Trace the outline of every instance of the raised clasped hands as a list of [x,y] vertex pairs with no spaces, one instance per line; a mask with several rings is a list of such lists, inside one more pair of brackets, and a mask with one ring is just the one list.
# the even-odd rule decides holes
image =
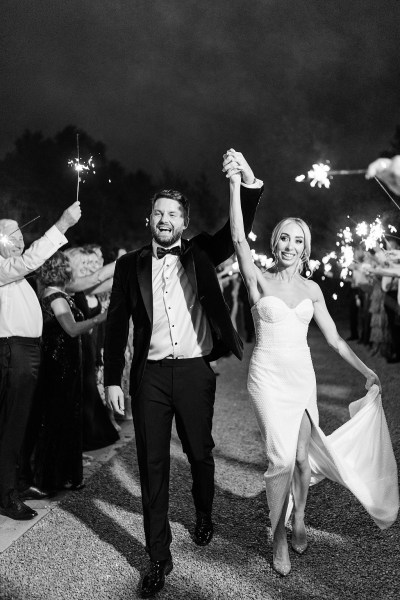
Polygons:
[[366,174],[366,178],[369,179],[376,177],[389,187],[395,194],[400,195],[400,154],[391,159],[389,158],[379,158],[369,165]]
[[222,170],[229,179],[233,182],[238,182],[242,181],[246,184],[253,184],[255,179],[254,173],[241,152],[238,152],[231,148],[223,156],[223,166]]

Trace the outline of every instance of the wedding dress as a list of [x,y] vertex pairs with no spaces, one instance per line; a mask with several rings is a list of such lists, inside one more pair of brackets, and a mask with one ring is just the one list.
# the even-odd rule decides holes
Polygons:
[[286,518],[293,507],[291,491],[299,430],[304,411],[308,413],[312,426],[309,459],[312,473],[311,485],[326,477],[347,487],[358,499],[381,529],[387,528],[395,521],[399,506],[399,496],[396,465],[378,386],[374,384],[365,397],[349,405],[350,419],[330,435],[326,437],[319,426],[315,375],[307,339],[308,326],[313,316],[313,302],[308,297],[292,308],[277,296],[263,296],[252,308],[256,334],[256,342],[250,363],[248,378],[248,389],[265,446],[268,462],[268,468],[264,476],[272,530],[274,533],[287,495],[291,495]]

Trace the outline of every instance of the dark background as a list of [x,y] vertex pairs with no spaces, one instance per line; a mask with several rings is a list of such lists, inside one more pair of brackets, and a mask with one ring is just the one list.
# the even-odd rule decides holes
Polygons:
[[80,190],[84,218],[69,236],[72,242],[96,242],[134,247],[146,240],[145,218],[149,211],[148,199],[154,188],[176,186],[188,192],[192,201],[191,234],[203,228],[213,230],[222,223],[228,204],[227,184],[221,172],[222,155],[230,146],[243,152],[267,188],[254,228],[258,250],[268,249],[268,237],[276,220],[289,215],[303,216],[312,226],[315,258],[334,248],[336,230],[348,224],[347,213],[357,220],[373,220],[379,213],[394,223],[399,214],[376,183],[359,176],[335,177],[330,190],[311,189],[308,185],[295,183],[293,177],[308,170],[313,162],[330,160],[332,168],[365,168],[389,144],[399,120],[399,46],[400,2],[396,0],[219,0],[196,2],[192,0],[43,0],[36,2],[3,0],[1,21],[0,216],[26,220],[40,214],[42,218],[24,230],[27,241],[41,233],[75,197],[77,175],[66,163],[76,156],[76,131],[80,131],[81,155],[86,160],[93,155],[97,173],[89,173]]

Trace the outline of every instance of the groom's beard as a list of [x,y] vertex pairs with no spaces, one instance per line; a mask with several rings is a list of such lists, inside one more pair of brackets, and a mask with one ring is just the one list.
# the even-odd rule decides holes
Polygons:
[[157,227],[151,226],[151,230],[152,236],[154,240],[159,246],[167,248],[173,245],[181,239],[183,230],[177,231],[172,230],[168,235],[162,234],[158,231]]

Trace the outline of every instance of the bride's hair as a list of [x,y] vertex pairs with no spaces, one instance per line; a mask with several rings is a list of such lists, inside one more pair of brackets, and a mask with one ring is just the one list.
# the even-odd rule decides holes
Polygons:
[[304,247],[298,267],[300,273],[302,273],[304,269],[311,271],[309,262],[311,251],[311,234],[309,226],[301,218],[295,217],[290,217],[282,220],[276,225],[271,235],[270,245],[274,259],[273,267],[277,264],[276,257],[276,252],[279,239],[286,225],[290,223],[295,223],[302,229],[304,236]]

